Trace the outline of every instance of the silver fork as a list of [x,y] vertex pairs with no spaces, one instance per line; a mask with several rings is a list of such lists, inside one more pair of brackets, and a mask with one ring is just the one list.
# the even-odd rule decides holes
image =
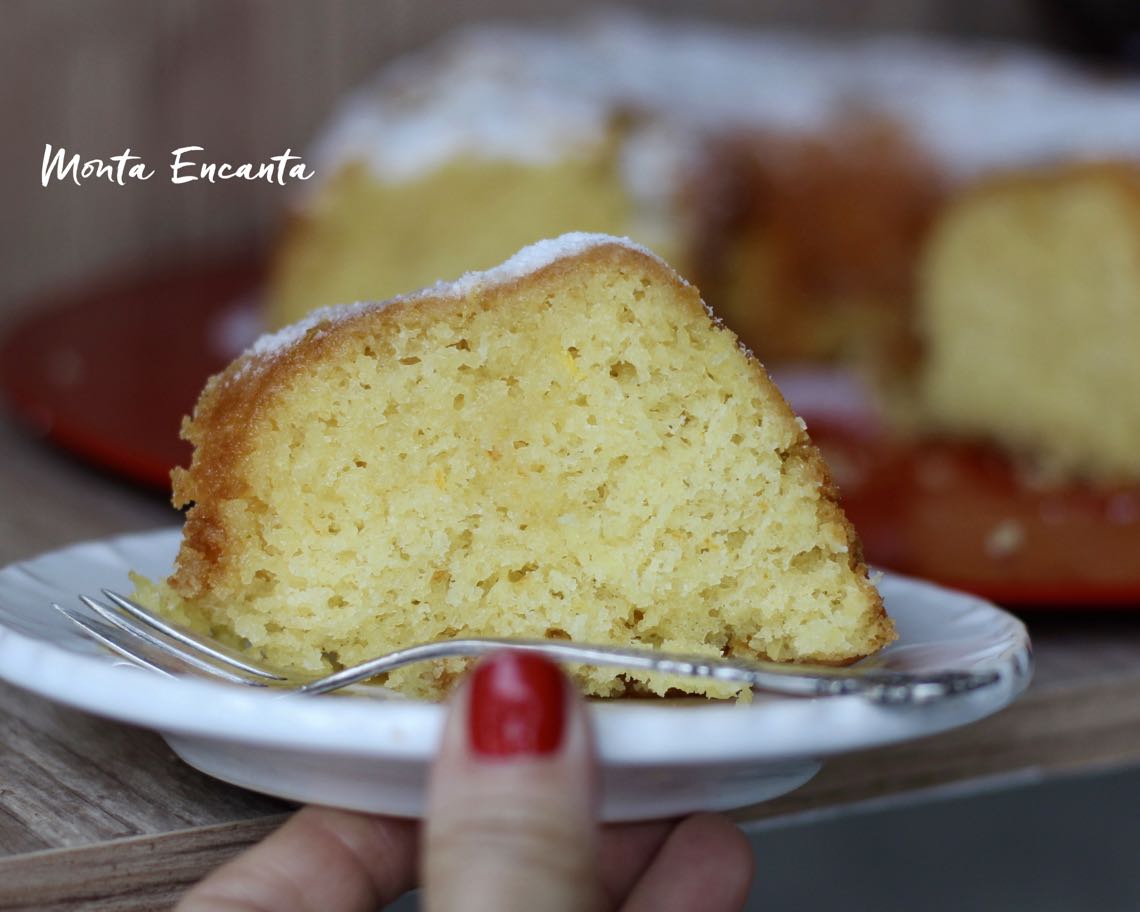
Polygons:
[[532,640],[473,638],[443,640],[406,647],[323,677],[307,677],[265,668],[220,642],[165,620],[131,599],[104,589],[105,602],[83,594],[78,597],[87,611],[54,603],[55,607],[102,645],[133,663],[167,675],[197,673],[248,686],[276,688],[300,694],[323,694],[346,688],[410,664],[455,657],[474,658],[501,651],[533,653],[560,661],[709,679],[779,694],[811,697],[856,694],[880,704],[923,704],[991,686],[1001,680],[998,672],[943,671],[918,674],[861,666],[844,668],[679,655],[656,650],[585,644],[562,640]]

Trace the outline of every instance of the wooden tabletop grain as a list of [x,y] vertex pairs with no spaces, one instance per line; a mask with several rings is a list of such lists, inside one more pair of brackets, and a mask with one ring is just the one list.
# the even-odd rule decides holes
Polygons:
[[[280,823],[290,805],[212,780],[181,763],[157,735],[67,709],[0,683],[0,910],[117,910],[166,908],[194,880]],[[868,802],[917,799],[942,789],[988,787],[1061,773],[1140,763],[1140,614],[1091,615],[1087,611],[1027,616],[1034,643],[1038,671],[1029,692],[1008,710],[969,727],[916,742],[844,756],[828,762],[817,777],[798,791],[739,813],[739,819],[752,826],[847,810]],[[0,418],[0,566],[75,541],[172,524],[178,518],[162,498],[85,467]]]

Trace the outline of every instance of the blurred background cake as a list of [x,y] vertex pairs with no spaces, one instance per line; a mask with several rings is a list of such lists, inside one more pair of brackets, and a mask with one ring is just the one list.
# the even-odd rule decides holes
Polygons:
[[626,234],[681,263],[711,297],[713,305],[768,357],[822,357],[841,352],[854,334],[881,328],[875,308],[897,309],[912,298],[916,259],[931,220],[947,194],[980,175],[1064,160],[1134,156],[1140,134],[1140,95],[1132,83],[1114,84],[1079,75],[1044,57],[1008,48],[963,49],[928,41],[890,39],[830,41],[777,32],[729,31],[706,25],[606,16],[555,29],[484,27],[459,31],[425,51],[398,59],[341,104],[312,146],[319,177],[297,198],[274,263],[269,299],[270,323],[283,326],[319,305],[399,293],[499,261],[522,243],[572,228]]

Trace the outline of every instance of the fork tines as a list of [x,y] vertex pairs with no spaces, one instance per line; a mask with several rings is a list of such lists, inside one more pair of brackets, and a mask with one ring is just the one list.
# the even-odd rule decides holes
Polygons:
[[286,680],[279,675],[252,663],[245,657],[219,641],[198,634],[157,616],[138,602],[103,588],[104,601],[82,594],[78,598],[88,611],[57,604],[53,606],[100,643],[132,662],[169,675],[197,671],[236,683],[261,686]]

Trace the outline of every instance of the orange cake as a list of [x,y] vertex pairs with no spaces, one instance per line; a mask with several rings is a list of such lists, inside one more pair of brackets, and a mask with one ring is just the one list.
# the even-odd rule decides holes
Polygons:
[[918,318],[923,352],[916,380],[917,407],[923,428],[937,433],[993,439],[1023,458],[1044,481],[1077,478],[1102,482],[1140,482],[1140,167],[1121,165],[1062,167],[986,181],[961,196],[941,218],[924,255]]
[[[682,652],[841,664],[875,652],[895,637],[818,451],[759,363],[705,308],[696,289],[645,248],[609,236],[573,234],[528,247],[495,269],[392,300],[326,309],[259,342],[207,385],[183,434],[195,447],[191,466],[174,475],[176,505],[190,505],[175,572],[165,583],[141,582],[138,594],[172,618],[227,639],[272,665],[320,674],[414,642],[457,636],[543,637],[655,647]],[[585,667],[575,672],[585,692],[601,696],[682,688],[719,697],[732,693],[695,682]],[[386,683],[410,696],[437,698],[463,663],[410,667],[390,675]]]

